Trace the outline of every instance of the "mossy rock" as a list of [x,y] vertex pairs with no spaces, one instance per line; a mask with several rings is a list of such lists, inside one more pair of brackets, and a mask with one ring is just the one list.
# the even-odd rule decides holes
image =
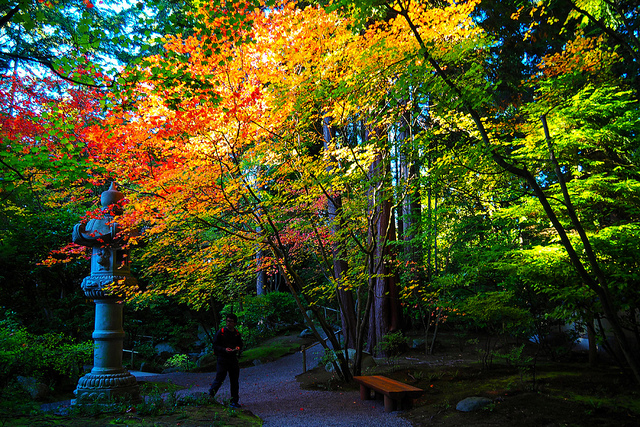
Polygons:
[[197,369],[200,371],[211,371],[216,370],[217,358],[213,353],[207,353],[199,358],[196,363]]

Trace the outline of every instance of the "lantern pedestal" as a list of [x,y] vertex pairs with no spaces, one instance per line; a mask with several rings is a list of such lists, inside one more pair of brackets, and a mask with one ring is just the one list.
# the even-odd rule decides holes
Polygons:
[[93,337],[94,341],[94,365],[91,372],[80,378],[75,392],[76,398],[73,403],[80,403],[121,399],[140,401],[140,393],[136,378],[123,368],[122,361],[124,332],[123,327],[123,300],[111,289],[136,286],[136,279],[130,274],[128,250],[123,248],[124,238],[118,225],[114,220],[114,216],[122,212],[119,203],[125,196],[113,186],[102,194],[103,218],[92,219],[85,223],[77,224],[73,230],[73,242],[85,246],[92,247],[91,274],[83,280],[82,287],[86,296],[95,301],[95,316]]
[[121,301],[110,299],[95,300],[96,305],[95,320],[95,329],[92,336],[94,340],[94,365],[91,372],[80,378],[78,385],[74,393],[76,397],[76,403],[103,401],[119,398],[124,398],[139,402],[140,398],[139,388],[136,378],[122,367],[122,357],[123,341],[125,334],[122,328],[123,312],[123,305]]

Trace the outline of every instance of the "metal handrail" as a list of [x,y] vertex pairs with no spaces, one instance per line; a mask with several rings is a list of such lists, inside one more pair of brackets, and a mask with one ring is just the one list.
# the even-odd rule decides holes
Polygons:
[[[303,358],[303,373],[306,373],[307,369],[306,356],[306,350],[307,350],[321,343],[319,342],[321,341],[317,341],[308,346],[302,345],[301,347],[301,351]],[[338,339],[339,342],[339,335],[341,334],[342,330],[342,328],[334,333]],[[329,338],[330,337],[327,337],[321,340],[325,343]]]
[[[131,355],[131,368],[133,371],[134,354],[138,354],[140,353],[134,350],[136,346],[136,342],[139,342],[135,340],[132,346],[132,349],[122,349],[123,352],[132,354]],[[155,337],[151,336],[140,335],[139,338],[146,338],[153,343],[154,338]]]

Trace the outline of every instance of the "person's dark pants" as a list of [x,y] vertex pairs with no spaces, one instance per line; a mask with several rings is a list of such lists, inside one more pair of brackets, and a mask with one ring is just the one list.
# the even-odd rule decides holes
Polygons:
[[217,362],[217,373],[209,391],[210,395],[214,396],[223,383],[228,373],[229,374],[230,386],[231,400],[234,404],[239,402],[239,365],[237,359],[230,360],[218,357]]

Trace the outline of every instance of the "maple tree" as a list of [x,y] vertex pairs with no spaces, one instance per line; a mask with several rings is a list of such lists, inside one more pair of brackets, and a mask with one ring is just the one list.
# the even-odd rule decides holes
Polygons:
[[[91,178],[92,166],[83,154],[85,125],[97,121],[100,99],[93,90],[85,88],[68,88],[61,79],[50,79],[13,73],[0,79],[0,199],[2,203],[0,209],[0,250],[2,306],[15,308],[32,326],[32,331],[46,331],[46,325],[55,326],[74,335],[78,333],[77,325],[83,321],[84,300],[80,298],[76,282],[82,273],[81,264],[85,262],[85,251],[69,243],[69,229],[95,200],[96,195]],[[54,260],[59,263],[54,267],[46,268]]]
[[[354,330],[361,348],[369,332],[386,319],[369,321],[370,309],[376,300],[386,305],[385,247],[389,244],[392,221],[388,191],[389,156],[383,128],[400,113],[378,107],[385,102],[396,60],[375,30],[361,37],[351,31],[345,21],[316,8],[297,9],[288,3],[266,14],[247,11],[246,18],[254,23],[252,29],[229,28],[221,14],[209,15],[211,26],[227,33],[223,44],[216,38],[217,50],[208,50],[207,37],[215,38],[216,31],[166,38],[166,50],[189,57],[174,74],[206,77],[209,84],[195,87],[188,78],[183,85],[158,87],[154,84],[155,68],[165,66],[163,56],[148,57],[140,71],[150,79],[138,85],[134,107],[109,115],[102,126],[94,129],[90,144],[93,160],[112,173],[129,189],[131,201],[125,219],[144,225],[147,243],[144,256],[154,260],[148,268],[149,277],[169,277],[165,283],[155,280],[145,294],[176,294],[195,305],[206,303],[211,294],[211,279],[224,272],[232,261],[252,260],[257,247],[272,252],[263,268],[279,270],[298,299],[302,311],[312,310],[335,348],[340,348],[332,329],[321,314],[317,302],[340,290],[359,293],[358,313],[355,306],[343,307],[346,315],[358,318]],[[334,235],[349,259],[349,270],[328,287],[321,281],[301,278],[300,254],[308,250],[327,261],[320,271],[331,277],[333,268],[327,248],[332,246],[325,204],[336,194],[341,194],[342,206],[333,219],[345,223],[344,231]],[[322,120],[328,116],[339,137],[323,143]],[[363,141],[348,128],[356,119],[369,134]],[[367,337],[372,350],[388,327],[384,326]],[[205,14],[216,6],[206,5],[198,12]],[[384,205],[387,217],[379,216]]]
[[135,63],[142,57],[157,52],[161,46],[160,37],[178,32],[191,31],[198,23],[193,18],[191,2],[178,2],[171,0],[154,0],[143,2],[124,3],[111,0],[61,0],[53,1],[10,0],[0,7],[0,70],[17,69],[35,70],[41,74],[49,73],[72,83],[95,87],[112,87],[125,84],[121,72],[124,67]]
[[81,265],[86,264],[85,250],[68,242],[68,230],[88,208],[94,207],[101,189],[94,177],[100,175],[86,154],[85,128],[101,120],[105,89],[117,85],[121,65],[134,62],[138,56],[153,49],[153,40],[142,38],[175,30],[176,4],[167,1],[158,19],[152,19],[141,3],[129,9],[120,8],[120,2],[66,0],[55,2],[15,0],[2,3],[0,10],[0,188],[2,235],[0,239],[2,272],[3,306],[21,307],[20,314],[35,330],[59,322],[74,335],[79,331],[74,326],[84,318],[75,312],[84,308],[84,298],[77,299],[81,292],[76,283],[83,273]]

